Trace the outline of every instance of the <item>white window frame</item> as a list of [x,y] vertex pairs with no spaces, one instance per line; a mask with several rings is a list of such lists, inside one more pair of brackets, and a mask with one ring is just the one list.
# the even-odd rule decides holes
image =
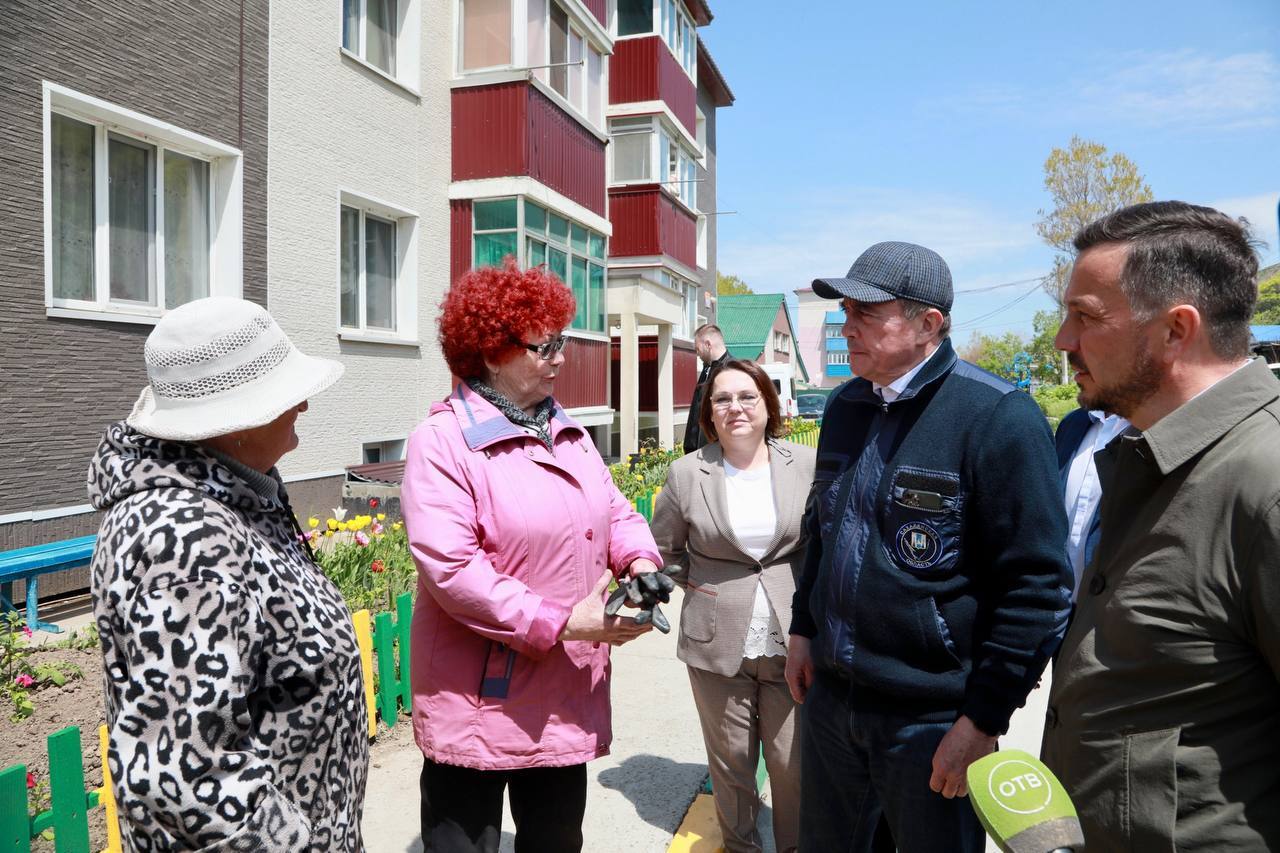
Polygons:
[[[670,195],[696,216],[701,215],[698,207],[697,190],[702,179],[698,176],[699,157],[685,144],[685,136],[669,125],[664,114],[654,114],[647,116],[612,116],[609,127],[610,138],[614,135],[615,122],[621,121],[628,122],[619,130],[619,135],[646,133],[651,134],[649,155],[650,177],[646,179],[615,180],[614,148],[609,146],[608,175],[610,186],[645,185],[658,184]],[[677,152],[677,180],[671,181],[669,155],[664,159],[662,155],[664,150],[669,152],[673,145]],[[637,118],[648,118],[648,125],[638,122]]]
[[832,324],[826,324],[825,329],[825,339],[829,340],[834,339],[838,339],[843,337],[842,330],[843,326]]
[[[517,79],[531,81],[537,88],[598,136],[605,135],[607,123],[609,66],[613,48],[611,35],[580,0],[546,0],[541,53],[549,63],[551,31],[550,20],[552,3],[557,3],[566,13],[571,39],[575,36],[582,39],[584,52],[580,66],[566,67],[567,75],[579,74],[582,105],[572,103],[567,94],[563,95],[553,88],[550,81],[550,69],[546,67],[531,68],[528,32],[528,0],[510,0],[511,16],[510,20],[511,56],[508,64],[469,69],[463,69],[464,0],[453,0],[454,19],[453,36],[453,73],[455,81],[476,78],[476,85]],[[589,100],[591,95],[590,74],[590,52],[594,49],[600,56],[600,83],[597,88],[595,110]]]
[[[604,279],[604,288],[600,295],[605,303],[603,312],[605,329],[601,331],[573,326],[571,322],[564,332],[569,335],[587,338],[608,339],[609,234],[604,232],[574,216],[550,205],[543,199],[523,194],[510,195],[477,197],[472,199],[472,222],[469,255],[470,262],[474,266],[475,236],[493,233],[511,233],[511,228],[478,230],[474,227],[475,219],[474,204],[515,198],[517,210],[516,237],[516,263],[521,270],[529,268],[528,239],[535,239],[547,244],[549,248],[564,251],[566,255],[566,272],[570,279],[563,283],[572,290],[572,271],[574,257],[583,257],[589,265],[587,287],[590,293],[590,264],[602,268]],[[569,222],[569,235],[564,245],[551,244],[548,234],[540,236],[529,232],[526,221],[526,203],[532,203],[544,209],[549,217],[553,213]],[[604,249],[602,258],[592,257],[589,252],[583,256],[572,247],[572,229],[575,224],[588,232],[588,247],[592,234],[604,238]]]
[[[654,4],[654,16],[653,31],[650,35],[657,34],[677,62],[696,86],[697,82],[697,27],[687,12],[683,0],[657,0]],[[666,14],[668,7],[674,7],[676,18],[676,29],[674,43],[669,37]],[[683,45],[692,38],[692,50],[685,51]],[[681,52],[687,52],[687,57]]]
[[348,49],[342,42],[343,12],[343,0],[336,0],[338,20],[337,37],[340,54],[350,61],[406,90],[416,97],[421,99],[420,75],[422,0],[396,0],[396,26],[394,56],[394,69],[389,72],[368,61],[364,56],[367,13],[367,0],[355,0],[360,6],[359,23],[356,38],[357,51]]
[[[377,463],[362,463],[366,464],[377,464],[387,462],[404,461],[406,452],[407,440],[406,436],[396,436],[398,437],[369,439],[361,441],[361,459],[363,460],[366,454],[370,449],[377,448],[381,457]],[[390,450],[390,455],[386,452]]]
[[[163,151],[168,150],[209,163],[209,296],[241,297],[243,290],[243,153],[238,149],[143,114],[48,81],[43,81],[43,213],[46,316],[154,325],[166,312],[163,261]],[[154,306],[109,299],[109,223],[107,211],[107,137],[112,134],[156,147],[156,213],[155,217],[156,299]],[[54,112],[95,127],[94,300],[55,297],[53,274],[52,119]]]
[[829,366],[844,365],[849,365],[848,351],[840,351],[838,352],[828,352],[826,364]]
[[[343,340],[396,345],[419,346],[418,321],[418,261],[419,217],[417,213],[389,202],[345,188],[338,189],[334,213],[335,276],[334,281],[334,321],[339,339]],[[395,331],[369,328],[366,323],[364,222],[369,215],[378,220],[393,222],[396,226]],[[344,206],[360,211],[359,287],[358,294],[359,327],[343,326],[341,308],[341,211]]]

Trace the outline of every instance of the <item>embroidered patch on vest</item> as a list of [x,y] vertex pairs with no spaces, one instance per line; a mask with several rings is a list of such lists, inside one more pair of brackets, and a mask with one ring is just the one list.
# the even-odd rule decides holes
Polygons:
[[911,567],[918,569],[928,569],[935,565],[942,555],[941,540],[937,531],[929,524],[917,520],[901,526],[896,535],[896,548],[899,559]]

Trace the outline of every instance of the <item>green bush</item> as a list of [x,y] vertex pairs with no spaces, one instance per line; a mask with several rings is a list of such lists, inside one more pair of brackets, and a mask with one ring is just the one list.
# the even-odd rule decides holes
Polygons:
[[609,466],[612,478],[619,491],[629,500],[634,501],[641,497],[651,494],[665,483],[666,475],[671,463],[683,455],[682,446],[666,450],[655,444],[647,442],[642,444],[640,452],[634,456],[634,461],[622,461]]
[[1042,385],[1036,388],[1032,393],[1033,398],[1050,421],[1056,424],[1064,416],[1078,407],[1077,401],[1078,387],[1074,384],[1065,384],[1061,385]]

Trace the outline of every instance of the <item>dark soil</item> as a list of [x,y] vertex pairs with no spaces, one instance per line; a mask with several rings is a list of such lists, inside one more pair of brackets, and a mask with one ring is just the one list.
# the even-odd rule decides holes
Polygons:
[[[10,709],[4,709],[0,717],[0,769],[21,763],[40,780],[48,780],[47,736],[69,726],[78,726],[80,730],[86,790],[102,786],[102,773],[97,728],[106,722],[102,693],[102,663],[100,649],[53,649],[36,651],[30,659],[33,664],[61,661],[74,664],[83,671],[83,678],[70,680],[62,687],[46,686],[32,693],[35,711],[31,717],[16,723],[9,720]],[[397,752],[413,742],[412,722],[403,715],[392,730],[386,730],[380,722],[378,736],[370,745],[370,764],[376,766],[384,756]],[[106,848],[105,810],[100,807],[89,811],[91,851]],[[53,853],[53,842],[37,840],[32,845],[33,853]]]
[[[77,726],[80,730],[86,790],[102,786],[102,774],[98,735],[98,727],[106,721],[102,698],[102,662],[100,649],[90,649],[44,649],[34,652],[29,659],[33,665],[57,661],[74,664],[83,671],[83,678],[68,680],[63,687],[46,686],[31,692],[35,711],[31,717],[16,723],[9,719],[12,708],[4,708],[0,714],[0,769],[21,763],[40,780],[47,782],[49,769],[46,737],[68,726]],[[106,847],[104,809],[98,808],[89,812],[91,849],[100,850]],[[32,851],[53,851],[53,843],[39,840],[33,844]]]

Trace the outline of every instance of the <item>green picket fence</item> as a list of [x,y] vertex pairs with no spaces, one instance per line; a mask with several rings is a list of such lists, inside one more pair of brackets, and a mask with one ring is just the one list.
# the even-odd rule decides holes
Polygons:
[[[48,830],[53,830],[56,853],[91,853],[87,813],[110,799],[110,787],[86,791],[81,748],[81,735],[78,727],[68,727],[48,736],[50,808],[36,815],[28,814],[27,766],[20,764],[11,766],[0,772],[0,851],[7,853],[30,853],[32,840]],[[120,850],[118,836],[113,833],[107,850]]]
[[[0,853],[30,853],[32,840],[52,829],[56,853],[90,853],[88,812],[102,804],[108,808],[108,852],[121,850],[109,777],[100,789],[85,791],[80,729],[69,727],[48,736],[50,808],[36,815],[29,814],[26,764],[11,765],[0,772]],[[362,654],[366,648],[376,653],[377,691],[365,690],[369,699],[370,737],[375,736],[377,717],[389,728],[395,726],[401,706],[408,711],[412,706],[410,671],[410,629],[413,607],[412,593],[405,593],[397,598],[395,613],[379,613],[371,623],[367,610],[352,615],[361,649],[364,684],[373,685],[373,655]],[[106,726],[98,732],[105,753]]]
[[[377,714],[388,728],[395,726],[401,705],[408,713],[412,707],[412,698],[410,672],[410,630],[413,608],[412,593],[405,592],[396,599],[396,613],[384,612],[375,616],[371,639],[376,658],[377,674],[376,708]],[[372,672],[365,672],[366,683],[372,683]],[[371,717],[374,710],[370,708]]]

